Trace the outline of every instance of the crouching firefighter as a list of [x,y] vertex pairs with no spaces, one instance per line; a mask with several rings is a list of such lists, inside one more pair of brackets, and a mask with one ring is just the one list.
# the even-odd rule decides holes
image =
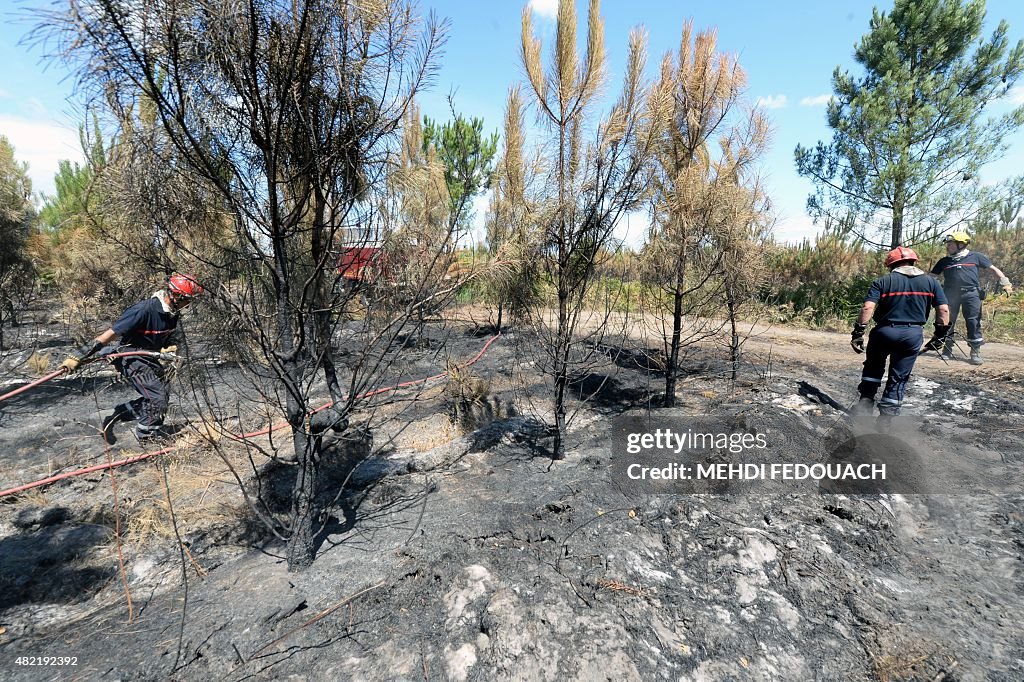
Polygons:
[[[116,353],[139,351],[165,353],[173,353],[178,332],[179,312],[204,291],[193,276],[174,273],[169,279],[166,287],[125,310],[109,329],[79,348],[76,355],[67,358],[61,365],[69,371],[75,371],[79,365],[119,337],[121,341]],[[115,358],[114,366],[139,394],[138,398],[116,406],[113,413],[102,420],[103,439],[109,444],[115,443],[114,426],[121,421],[136,421],[134,432],[140,442],[164,436],[163,423],[168,404],[169,387],[159,357],[150,354]]]
[[938,282],[916,266],[919,257],[911,248],[897,247],[887,254],[884,262],[891,272],[875,280],[869,290],[852,333],[851,345],[857,354],[865,352],[864,335],[868,320],[873,318],[876,324],[869,334],[859,391],[860,397],[856,412],[860,414],[872,414],[876,395],[889,361],[888,375],[882,397],[878,402],[879,427],[886,428],[893,416],[899,416],[906,386],[923,343],[923,327],[933,306],[936,310],[935,333],[924,349],[935,350],[941,347],[949,330],[949,310],[946,297]]

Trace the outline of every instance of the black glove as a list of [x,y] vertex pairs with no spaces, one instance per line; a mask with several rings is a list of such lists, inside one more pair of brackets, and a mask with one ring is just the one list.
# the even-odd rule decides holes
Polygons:
[[934,332],[933,336],[925,345],[923,349],[925,351],[940,351],[950,330],[950,325],[944,325],[936,322],[934,328]]
[[851,334],[851,346],[856,353],[860,354],[865,351],[865,344],[863,339],[867,326],[866,324],[856,323]]
[[77,351],[77,356],[80,361],[89,358],[102,348],[104,344],[97,340],[93,339],[83,344]]
[[96,339],[87,342],[77,349],[74,355],[70,356],[61,363],[61,367],[70,372],[76,371],[83,362],[94,354],[103,347],[103,344]]

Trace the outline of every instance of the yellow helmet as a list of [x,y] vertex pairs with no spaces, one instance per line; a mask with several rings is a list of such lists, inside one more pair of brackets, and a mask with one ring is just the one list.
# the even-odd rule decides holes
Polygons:
[[970,244],[971,238],[969,234],[963,231],[958,231],[951,234],[945,236],[943,241],[947,243],[953,241],[965,244]]

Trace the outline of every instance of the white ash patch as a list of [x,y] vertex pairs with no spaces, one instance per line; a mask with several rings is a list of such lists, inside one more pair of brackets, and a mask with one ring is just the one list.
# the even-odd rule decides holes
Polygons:
[[493,581],[490,572],[483,566],[477,564],[469,566],[464,569],[468,582],[466,588],[453,590],[445,596],[445,603],[448,608],[448,621],[447,626],[450,628],[461,619],[467,619],[472,617],[471,612],[467,612],[467,607],[470,603],[487,593],[488,587]]
[[737,552],[738,564],[741,568],[749,570],[759,570],[763,564],[777,560],[777,551],[774,545],[769,542],[763,542],[757,537],[749,535],[746,539],[746,546]]
[[675,577],[665,572],[654,569],[644,564],[640,557],[633,555],[633,561],[629,562],[630,568],[639,575],[643,582],[658,582],[663,583],[678,582]]
[[807,413],[820,410],[821,406],[819,404],[812,402],[797,394],[792,394],[786,396],[778,397],[772,400],[772,404],[802,413]]
[[465,643],[453,652],[450,648],[446,650],[447,666],[448,678],[462,682],[468,678],[469,670],[477,663],[476,648],[472,643]]
[[920,395],[932,395],[935,391],[935,390],[940,388],[940,384],[925,378],[916,378],[911,385],[914,392]]
[[911,591],[901,587],[892,579],[883,577],[876,577],[875,581],[882,585],[888,590],[895,593],[906,593]]
[[977,399],[977,396],[964,396],[960,398],[947,398],[941,402],[956,411],[967,412],[972,412],[974,403]]

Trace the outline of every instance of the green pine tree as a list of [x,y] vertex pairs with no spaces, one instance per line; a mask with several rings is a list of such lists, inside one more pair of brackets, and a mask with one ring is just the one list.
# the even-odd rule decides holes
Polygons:
[[32,201],[32,187],[27,164],[16,160],[13,147],[5,136],[0,135],[0,246],[0,336],[0,351],[4,350],[3,325],[15,319],[27,296],[27,289],[32,285],[33,269],[26,248],[31,228],[36,216]]
[[472,216],[472,198],[490,187],[493,164],[497,149],[498,136],[496,132],[486,137],[483,132],[483,120],[475,117],[469,120],[458,114],[454,121],[441,124],[427,117],[424,118],[422,143],[424,151],[432,147],[445,168],[445,181],[448,189],[451,214],[456,226],[464,229]]
[[85,125],[79,126],[79,136],[82,149],[88,158],[85,166],[69,160],[60,160],[54,179],[56,193],[52,195],[42,193],[43,205],[39,214],[41,228],[50,234],[52,239],[58,239],[61,232],[86,224],[86,220],[90,205],[96,203],[96,198],[89,199],[96,172],[105,166],[107,154],[102,133],[97,118],[94,114],[91,140]]
[[830,145],[820,141],[813,150],[799,145],[795,151],[796,170],[815,184],[815,192],[808,198],[808,210],[816,217],[831,217],[839,222],[852,215],[855,235],[882,245],[912,245],[926,240],[963,219],[977,202],[979,168],[1006,152],[1005,136],[1024,123],[1024,105],[993,119],[985,115],[985,106],[1004,96],[1024,70],[1024,41],[1010,47],[1007,22],[1001,21],[987,41],[980,37],[986,10],[984,0],[897,0],[889,13],[874,10],[869,31],[855,48],[854,57],[865,73],[858,77],[837,68],[833,76],[834,97],[827,110],[828,125],[834,130]]

